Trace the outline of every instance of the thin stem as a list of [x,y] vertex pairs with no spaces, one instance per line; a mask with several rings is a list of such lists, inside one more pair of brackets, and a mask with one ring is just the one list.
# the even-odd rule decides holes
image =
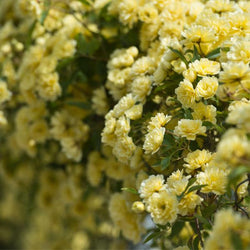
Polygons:
[[250,90],[245,87],[242,83],[242,81],[240,84],[243,89],[249,94],[250,94]]
[[239,206],[238,207],[247,217],[249,220],[249,216],[246,210]]
[[156,173],[160,173],[158,172],[153,168],[151,166],[144,158],[143,156],[142,159],[145,165],[149,170],[152,170]]
[[246,182],[248,182],[250,180],[249,176],[248,178],[239,183],[236,187],[234,195],[235,199],[235,205],[238,205],[239,204],[238,200],[238,196],[237,192],[240,186]]
[[166,130],[166,133],[170,134],[174,136],[175,136],[175,134],[169,130]]
[[103,58],[99,58],[87,55],[83,54],[79,54],[79,57],[87,58],[93,60],[98,61],[107,62],[107,59]]
[[204,247],[204,245],[201,233],[200,228],[200,226],[198,218],[195,219],[196,225],[196,229],[197,227],[198,234],[202,248]]
[[247,217],[248,219],[249,217],[249,216],[246,210],[239,205],[243,200],[243,198],[240,200],[238,200],[239,196],[238,198],[238,193],[237,193],[240,186],[245,183],[248,182],[249,182],[250,178],[249,174],[248,177],[248,178],[239,183],[236,187],[234,195],[235,199],[235,207],[237,212],[240,209]]

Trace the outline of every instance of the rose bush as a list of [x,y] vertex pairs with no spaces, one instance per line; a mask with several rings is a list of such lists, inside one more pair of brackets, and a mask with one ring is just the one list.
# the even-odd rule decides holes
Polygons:
[[250,142],[250,2],[243,0],[238,1],[220,0],[155,0],[151,1],[135,0],[1,0],[0,5],[0,166],[0,248],[49,249],[125,249],[155,247],[162,249],[248,249],[250,245],[249,198]]

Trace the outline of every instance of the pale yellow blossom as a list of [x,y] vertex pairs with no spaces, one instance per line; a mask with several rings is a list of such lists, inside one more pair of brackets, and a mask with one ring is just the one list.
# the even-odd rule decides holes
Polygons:
[[199,120],[192,120],[186,119],[182,119],[178,122],[178,126],[175,127],[174,133],[178,136],[187,138],[187,140],[195,140],[197,134],[198,135],[205,135],[206,129],[206,127],[202,126],[202,122]]

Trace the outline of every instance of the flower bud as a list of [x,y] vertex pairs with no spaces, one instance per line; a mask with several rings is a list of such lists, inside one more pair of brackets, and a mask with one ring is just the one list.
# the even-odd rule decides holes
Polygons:
[[132,205],[132,210],[136,213],[140,213],[144,212],[145,208],[144,204],[140,201],[135,201]]

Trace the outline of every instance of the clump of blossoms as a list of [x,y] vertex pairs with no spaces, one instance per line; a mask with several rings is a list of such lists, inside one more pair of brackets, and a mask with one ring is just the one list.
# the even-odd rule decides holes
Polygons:
[[143,242],[162,249],[248,249],[250,245],[249,211],[250,125],[250,2],[243,0],[238,1],[222,0],[155,0],[151,1],[127,0],[61,0],[10,0],[0,2],[0,138],[2,145],[0,149],[0,185],[2,192],[0,199],[0,220],[4,222],[0,227],[0,241],[4,248],[47,249],[128,249],[133,243],[139,250]]
[[[102,142],[111,147],[114,156],[121,162],[130,165],[131,170],[137,170],[131,175],[141,179],[142,172],[146,173],[136,190],[133,186],[124,186],[124,190],[138,194],[138,199],[132,204],[132,210],[136,213],[151,217],[155,226],[149,229],[145,241],[152,240],[154,244],[167,249],[185,245],[191,249],[212,249],[216,245],[226,249],[229,244],[236,245],[240,243],[245,250],[250,243],[237,236],[237,232],[232,230],[228,238],[221,241],[213,236],[219,234],[217,227],[219,222],[223,233],[223,223],[218,221],[216,211],[231,206],[235,211],[231,214],[243,221],[248,219],[248,192],[250,157],[249,124],[250,70],[249,66],[250,56],[248,51],[250,30],[249,11],[249,2],[245,1],[234,2],[210,0],[205,3],[201,1],[132,1],[112,1],[109,7],[110,13],[117,15],[121,23],[133,30],[139,26],[139,46],[115,50],[108,63],[108,77],[105,85],[110,94],[117,103],[105,117],[105,126],[102,133]],[[187,230],[185,220],[191,228],[190,235],[182,236],[181,232]],[[117,131],[121,131],[120,118],[123,114],[123,136]],[[112,213],[111,217],[116,224],[117,217]],[[138,168],[133,168],[136,157]],[[247,229],[243,232],[250,236]],[[212,241],[219,241],[214,246]],[[138,113],[136,107],[141,106]],[[211,237],[207,234],[212,230]],[[130,117],[132,109],[134,116]]]
[[[114,185],[128,176],[130,170],[126,164],[121,172],[119,164],[108,149],[103,149],[102,156],[99,151],[101,141],[100,136],[103,125],[103,116],[107,113],[110,104],[103,83],[106,76],[106,65],[108,56],[117,44],[113,38],[117,36],[119,27],[118,23],[110,27],[113,20],[102,7],[107,3],[86,1],[24,0],[0,1],[0,138],[1,142],[0,155],[0,184],[1,188],[0,207],[0,240],[2,248],[47,249],[96,249],[100,248],[115,249],[127,246],[127,241],[119,238],[119,230],[112,222],[109,217],[108,201],[115,192]],[[126,215],[130,216],[128,235],[134,234],[131,228],[136,227],[137,231],[135,238],[138,242],[143,231],[140,218],[130,210],[129,204]],[[106,182],[102,180],[104,173],[108,176]],[[100,183],[108,188],[99,188]]]

